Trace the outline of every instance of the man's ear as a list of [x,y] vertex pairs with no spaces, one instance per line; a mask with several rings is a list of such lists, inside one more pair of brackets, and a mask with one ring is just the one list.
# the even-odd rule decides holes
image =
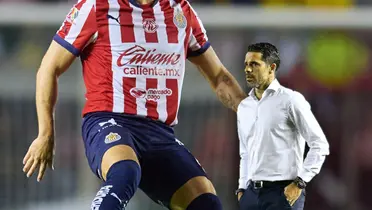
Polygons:
[[277,65],[274,63],[270,65],[270,73],[275,73],[276,69],[277,69]]

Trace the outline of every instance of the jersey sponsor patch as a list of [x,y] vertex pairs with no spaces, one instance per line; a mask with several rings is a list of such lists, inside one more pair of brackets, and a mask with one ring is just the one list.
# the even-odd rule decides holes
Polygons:
[[105,138],[105,143],[107,144],[112,143],[121,139],[121,136],[117,133],[110,132]]
[[120,54],[116,59],[116,64],[118,68],[128,77],[139,76],[162,77],[167,77],[178,78],[182,77],[182,68],[183,63],[181,54],[176,52],[163,52],[155,48],[147,48],[137,45],[135,45],[124,50]]
[[172,65],[174,66],[180,63],[181,59],[182,58],[180,53],[172,52],[167,53],[163,52],[159,52],[156,48],[154,49],[149,48],[148,50],[147,48],[137,45],[134,46],[129,48],[123,51],[118,58],[116,62],[117,66],[122,67],[128,65],[136,65],[149,64],[158,66],[160,65],[164,66],[165,65]]
[[79,14],[79,10],[75,7],[73,7],[70,12],[67,16],[67,21],[71,23],[73,23],[76,18],[77,18]]
[[137,98],[145,98],[146,100],[153,101],[158,101],[161,97],[162,96],[168,96],[172,95],[172,90],[167,88],[163,89],[149,89],[147,90],[135,87],[130,90],[130,94],[134,97]]

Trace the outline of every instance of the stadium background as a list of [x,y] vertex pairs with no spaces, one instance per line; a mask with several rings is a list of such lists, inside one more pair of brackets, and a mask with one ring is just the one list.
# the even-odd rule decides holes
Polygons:
[[[367,0],[195,0],[192,3],[206,26],[211,43],[224,63],[244,87],[243,61],[247,44],[259,41],[270,41],[279,47],[283,64],[278,73],[280,82],[303,93],[309,101],[331,145],[331,155],[326,161],[321,173],[313,180],[308,188],[306,210],[371,210],[372,162],[372,113],[371,109],[372,71],[371,55],[372,43],[372,6],[372,1]],[[57,135],[57,152],[55,162],[56,170],[52,173],[48,170],[44,182],[37,184],[35,176],[28,180],[22,172],[22,159],[30,143],[37,136],[37,122],[34,101],[35,73],[44,53],[52,38],[74,1],[70,0],[0,0],[0,187],[0,210],[26,209],[31,210],[74,210],[89,209],[91,201],[100,184],[87,167],[80,135],[80,112],[84,101],[80,62],[76,62],[60,80],[59,98],[56,117]],[[234,114],[221,106],[205,81],[192,66],[188,64],[179,116],[180,122],[176,129],[178,136],[200,161],[210,176],[226,209],[231,210],[237,209],[237,201],[233,193],[237,186],[239,157]],[[139,190],[128,206],[128,210],[156,210],[162,208],[154,204]]]

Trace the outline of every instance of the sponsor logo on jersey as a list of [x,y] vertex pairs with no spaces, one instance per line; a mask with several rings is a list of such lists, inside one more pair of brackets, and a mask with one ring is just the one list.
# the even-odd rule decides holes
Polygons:
[[130,91],[130,93],[133,97],[138,98],[143,98],[145,97],[147,93],[146,90],[139,88],[132,88]]
[[105,138],[105,143],[107,144],[112,143],[121,139],[121,136],[117,133],[110,132]]
[[120,19],[119,21],[120,15],[116,18],[111,15],[107,14],[107,17],[106,15],[107,19],[110,19],[115,20],[119,25],[120,23]]
[[151,64],[155,66],[162,65],[176,65],[180,63],[181,58],[181,54],[173,53],[162,53],[157,51],[157,49],[147,49],[138,45],[136,45],[124,51],[118,58],[117,62],[117,66],[122,67],[126,65],[132,65]]
[[149,18],[145,18],[147,19],[144,19],[142,23],[143,23],[143,27],[145,31],[145,32],[150,33],[155,33],[158,28],[158,26],[155,20],[156,19]]
[[77,18],[79,14],[79,10],[75,7],[73,7],[70,12],[67,16],[67,21],[71,23],[73,23],[76,18]]
[[153,76],[164,76],[175,77],[179,77],[181,76],[180,69],[166,68],[167,69],[157,68],[159,67],[148,68],[140,66],[135,66],[137,67],[130,67],[132,68],[126,67],[123,70],[124,74],[129,75],[134,75]]
[[165,89],[150,89],[146,90],[139,88],[135,88],[137,87],[130,89],[130,93],[133,97],[138,98],[145,98],[146,100],[153,101],[158,101],[161,97],[162,96],[168,96],[172,95],[172,90],[167,88]]

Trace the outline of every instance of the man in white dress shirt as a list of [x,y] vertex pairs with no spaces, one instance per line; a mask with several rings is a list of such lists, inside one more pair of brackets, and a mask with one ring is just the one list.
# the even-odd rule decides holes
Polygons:
[[[247,84],[252,88],[248,97],[239,104],[237,112],[241,162],[240,163],[240,171],[239,188],[236,193],[238,197],[241,210],[282,210],[286,209],[303,210],[305,201],[305,187],[320,170],[329,152],[329,145],[323,132],[312,112],[309,104],[301,93],[281,86],[275,76],[280,64],[279,52],[275,46],[269,43],[257,43],[249,46],[245,59],[245,70]],[[310,149],[304,161],[305,143],[307,143]]]

